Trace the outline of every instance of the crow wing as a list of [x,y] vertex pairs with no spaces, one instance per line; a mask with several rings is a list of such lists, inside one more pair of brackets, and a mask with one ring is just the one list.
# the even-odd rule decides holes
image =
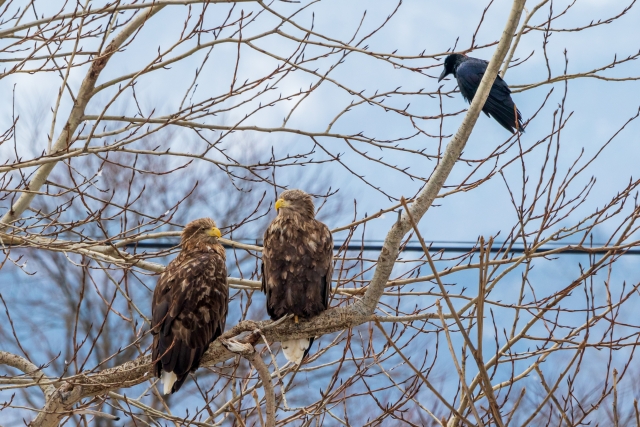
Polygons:
[[[482,110],[484,113],[493,118],[506,129],[513,133],[517,130],[523,131],[522,117],[511,97],[511,92],[508,86],[498,74],[493,84],[488,97]],[[486,70],[488,63],[479,59],[471,58],[458,65],[456,72],[456,78],[462,95],[469,103],[473,100],[482,78]]]

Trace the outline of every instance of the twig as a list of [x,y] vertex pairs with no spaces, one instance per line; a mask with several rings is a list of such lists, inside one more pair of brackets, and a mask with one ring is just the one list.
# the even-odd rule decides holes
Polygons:
[[[418,376],[424,383],[440,400],[449,410],[470,426],[474,425],[455,409],[432,385],[422,373],[422,372],[413,365],[399,349],[393,340],[389,337],[379,321],[375,320],[377,326],[384,336],[389,344],[395,349],[397,353],[404,361]],[[478,422],[478,426],[482,424],[474,409],[474,413]]]
[[[486,396],[494,416],[494,418],[499,427],[503,427],[503,425],[497,401],[493,393],[493,389],[483,361],[483,357],[473,344],[461,321],[444,285],[441,280],[427,246],[408,207],[403,197],[401,201],[405,207],[409,221],[422,247],[430,267],[435,276],[438,285],[449,310],[461,333],[473,356],[479,371],[482,380],[480,384]],[[461,382],[465,381],[462,375],[462,370],[458,370],[461,377]],[[468,398],[472,400],[472,396],[469,391]],[[440,318],[444,321],[444,317],[439,313]],[[451,356],[455,358],[455,352]],[[479,273],[482,275],[482,268]],[[436,305],[440,304],[437,300]]]
[[442,323],[450,353],[460,380],[460,384],[465,394],[467,399],[470,403],[470,407],[477,421],[479,426],[484,426],[475,406],[474,402],[475,400],[466,382],[466,379],[458,361],[456,354],[446,321],[442,313],[442,308],[438,299],[436,303],[438,314]]
[[275,393],[270,374],[267,367],[263,361],[255,351],[251,357],[247,358],[252,364],[258,373],[258,374],[261,379],[265,394],[266,404],[266,427],[275,427]]
[[614,427],[619,427],[618,402],[618,393],[617,389],[618,381],[618,372],[614,367],[613,372],[613,409],[612,407],[613,413],[613,417]]

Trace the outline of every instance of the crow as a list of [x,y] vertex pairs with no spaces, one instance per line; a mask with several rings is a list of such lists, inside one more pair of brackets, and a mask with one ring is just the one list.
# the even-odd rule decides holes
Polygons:
[[[438,82],[448,75],[453,74],[457,81],[461,93],[465,100],[471,103],[488,65],[488,62],[480,59],[470,57],[460,54],[449,54],[444,61],[444,69],[439,78]],[[524,132],[521,113],[517,108],[510,95],[511,91],[505,81],[498,74],[493,84],[488,97],[482,110],[488,116],[492,117],[501,125],[512,133],[519,132]]]

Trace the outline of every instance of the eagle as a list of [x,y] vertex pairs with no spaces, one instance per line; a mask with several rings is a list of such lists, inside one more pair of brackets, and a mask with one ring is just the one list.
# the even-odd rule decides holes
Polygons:
[[[333,240],[329,228],[323,223],[315,219],[315,209],[311,196],[300,190],[287,190],[281,194],[275,205],[277,216],[270,224],[264,234],[264,244],[262,258],[262,290],[266,295],[267,312],[273,321],[292,313],[296,323],[302,318],[309,318],[317,315],[328,308],[333,267]],[[286,359],[299,365],[308,353],[314,338],[305,338],[281,342]]]
[[228,288],[225,250],[218,240],[221,234],[214,221],[209,218],[201,218],[188,223],[181,234],[181,252],[167,267],[160,277],[154,292],[152,303],[152,320],[151,331],[153,335],[152,355],[155,375],[162,378],[164,395],[178,391],[190,373],[197,369],[203,355],[210,344],[224,331],[228,307],[229,293]]

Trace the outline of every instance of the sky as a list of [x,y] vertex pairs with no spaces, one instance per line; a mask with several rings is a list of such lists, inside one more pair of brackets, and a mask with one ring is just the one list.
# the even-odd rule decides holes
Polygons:
[[[562,136],[559,170],[568,168],[584,148],[586,157],[598,150],[639,107],[632,94],[639,82],[606,82],[593,79],[580,79],[570,82],[567,95],[567,112],[573,113]],[[451,49],[456,44],[466,50],[484,7],[481,2],[466,2],[464,15],[455,7],[433,2],[407,1],[385,28],[367,40],[369,50],[380,52],[397,50],[399,54],[438,53]],[[568,74],[589,71],[607,64],[616,55],[621,58],[636,52],[640,35],[628,29],[637,17],[637,10],[632,10],[614,23],[579,32],[554,33],[546,47],[553,77],[563,73],[565,48],[569,59]],[[455,227],[438,227],[424,230],[431,240],[474,240],[480,234],[495,234],[505,222],[514,218],[504,185],[497,176],[484,185],[487,190],[454,195],[428,214],[429,222],[441,224],[445,219],[460,225],[469,221],[465,207],[473,206],[476,213],[473,223]],[[455,83],[449,78],[440,85],[434,77],[441,72],[435,60],[405,61],[412,66],[437,66],[421,73],[407,72],[353,53],[330,75],[342,84],[366,94],[402,87],[406,91],[454,90]],[[352,35],[363,12],[367,12],[359,34],[365,34],[378,26],[396,5],[390,2],[350,2],[347,6],[334,2],[322,2],[297,15],[299,22],[304,25],[312,23],[318,32],[343,40]],[[136,71],[163,49],[171,45],[181,29],[185,11],[178,7],[167,7],[116,60],[110,63],[98,84],[120,74]],[[203,52],[191,60],[172,65],[170,69],[140,79],[136,91],[145,114],[173,111],[180,102]],[[16,83],[17,114],[25,118],[23,128],[17,133],[18,145],[24,150],[43,145],[31,138],[34,131],[28,120],[29,111],[56,98],[58,77],[53,72],[6,77],[1,89],[7,98]],[[607,189],[624,186],[634,171],[634,159],[637,146],[632,139],[638,125],[632,122],[589,170],[597,179],[592,203],[602,203],[596,195],[607,193]],[[289,126],[311,131],[323,131],[335,114],[353,99],[331,83],[323,83],[295,112],[289,122]],[[334,131],[341,133],[363,132],[381,138],[406,136],[413,130],[407,119],[373,108],[360,106],[335,124]],[[537,110],[550,89],[554,89],[545,106],[529,126],[521,144],[526,148],[548,133],[553,114],[563,95],[563,85],[558,83],[515,94],[514,99],[526,120]],[[334,141],[327,141],[333,153],[343,152],[353,169],[394,198],[413,195],[421,184],[362,159]],[[235,55],[236,46],[226,45],[214,51],[199,80],[194,100],[206,98],[227,88],[236,63],[227,57]],[[523,36],[515,59],[534,54],[524,64],[509,71],[505,80],[512,85],[521,85],[545,80],[546,68],[541,49],[542,31]],[[324,164],[319,167],[349,199],[356,198],[362,211],[369,213],[389,205],[387,198],[363,184],[342,167]],[[615,15],[625,6],[622,2],[578,2],[566,15],[554,22],[554,27],[567,28],[584,25],[599,18]],[[510,136],[490,119],[482,116],[463,154],[470,158],[482,158]],[[226,148],[233,151],[239,139],[247,139],[255,146],[274,146],[284,151],[307,148],[310,140],[293,134],[249,133],[237,136]],[[498,1],[493,3],[477,36],[478,45],[495,42],[510,4]],[[250,49],[245,49],[238,67],[238,81],[253,77],[274,65],[275,60]],[[434,114],[438,100],[423,96],[393,97],[388,103],[399,106],[409,105],[414,114]],[[290,102],[281,104],[252,118],[247,124],[271,127],[287,114]],[[424,176],[424,159],[395,152],[389,160]],[[280,93],[290,93],[318,80],[302,73],[294,73],[293,77],[279,84]],[[293,44],[276,36],[269,36],[255,45],[267,45],[275,51],[290,52]],[[418,137],[406,143],[409,147],[433,152],[437,140]],[[637,62],[630,62],[602,75],[615,76],[637,75]],[[444,109],[451,111],[462,111],[467,104],[456,94],[444,100]],[[452,134],[463,117],[459,115],[443,121],[444,134]],[[470,170],[461,165],[454,170],[448,182],[453,183]],[[219,116],[221,122],[233,122],[245,113],[240,109],[235,113]],[[474,51],[472,55],[488,60],[493,52],[492,47]],[[272,17],[259,21],[251,34],[255,34],[275,21]],[[111,112],[131,106],[127,96],[115,102]],[[295,4],[277,3],[274,7],[283,13],[298,8]],[[531,164],[539,165],[544,157],[544,149],[533,152]],[[423,122],[425,129],[435,132],[440,124],[432,120]],[[540,22],[550,12],[544,9],[533,18],[532,23]],[[78,72],[71,75],[72,85],[78,86],[83,73]],[[507,176],[520,173],[516,167],[505,170]],[[242,4],[247,13],[258,9],[250,4]],[[554,2],[554,9],[561,10],[567,2]],[[5,104],[5,119],[9,118],[11,105]],[[599,173],[614,165],[616,173]],[[67,112],[70,104],[63,102],[61,110]],[[91,103],[89,109],[98,113],[97,105]],[[492,203],[482,203],[492,193]],[[48,125],[38,136],[48,133]],[[529,172],[535,177],[535,165]],[[388,221],[379,226],[384,230]]]
[[[544,31],[531,31],[523,36],[513,59],[519,65],[508,70],[504,80],[513,87],[513,98],[526,120],[532,118],[519,142],[523,150],[532,149],[526,158],[528,180],[524,192],[531,198],[539,176],[550,177],[550,169],[541,171],[547,156],[546,143],[535,145],[550,133],[560,104],[564,102],[564,118],[569,117],[562,131],[559,145],[551,144],[551,159],[556,155],[559,177],[585,165],[586,169],[569,188],[566,194],[575,194],[592,176],[596,178],[587,200],[553,228],[575,225],[587,214],[604,206],[638,176],[640,120],[632,121],[606,148],[602,148],[639,109],[640,81],[605,81],[587,77],[541,86],[521,92],[519,88],[548,79],[547,58],[552,76],[587,72],[637,53],[640,47],[640,7],[635,7],[617,20],[582,31],[554,31],[543,49]],[[424,184],[360,155],[338,138],[320,136],[316,140],[363,178],[361,179],[336,162],[293,167],[275,173],[278,184],[292,188],[299,186],[321,194],[329,187],[340,192],[324,206],[320,216],[332,229],[350,222],[355,201],[358,218],[395,204],[389,198],[412,197]],[[206,55],[206,50],[139,79],[135,86],[137,102],[143,114],[156,116],[176,112],[185,96],[194,103],[227,92],[235,73],[237,83],[264,75],[280,63],[257,50],[261,48],[285,57],[295,51],[296,43],[274,34],[255,41],[256,50],[243,45],[236,71],[237,43],[223,43],[215,47],[198,78],[196,91],[189,91],[197,68]],[[499,173],[472,191],[461,192],[436,201],[419,226],[426,240],[475,242],[480,236],[504,238],[518,221],[505,180],[518,200],[522,191],[522,171],[516,142],[494,161],[499,166],[504,165],[504,181]],[[424,117],[440,114],[438,91],[441,87],[443,110],[452,114],[468,108],[456,88],[451,77],[438,84],[443,57],[400,60],[404,65],[421,71],[410,71],[360,53],[350,53],[328,76],[337,83],[368,96],[397,89],[412,94],[388,97],[384,103]],[[451,2],[407,0],[384,27],[361,44],[372,52],[394,52],[410,56],[468,49],[486,2],[455,0]],[[7,129],[13,116],[20,116],[16,132],[16,147],[21,157],[28,158],[45,148],[60,79],[56,73],[6,75],[0,82],[0,97],[16,100],[1,106],[0,128]],[[379,1],[333,1],[315,2],[295,17],[298,24],[341,41],[371,33],[395,10],[397,2]],[[135,40],[110,62],[97,84],[140,69],[176,42],[188,12],[183,6],[168,6],[146,25]],[[292,132],[236,132],[227,137],[222,146],[231,157],[267,161],[272,154],[304,153],[314,149],[311,139]],[[417,132],[409,118],[365,103],[356,106],[334,123],[333,133],[362,134],[382,139],[405,138]],[[339,112],[359,97],[326,80],[293,112],[286,126],[310,132],[322,132]],[[473,171],[475,161],[486,157],[512,136],[490,118],[482,114],[461,156],[470,162],[458,162],[446,184],[455,185]],[[250,109],[316,84],[319,78],[297,70],[278,83],[276,89],[230,112],[223,111],[239,101],[226,101],[212,107],[222,110],[214,116],[200,119],[204,124],[236,124]],[[552,22],[553,29],[577,28],[618,15],[630,2],[585,0],[576,2],[567,13]],[[414,119],[416,124],[427,133],[438,136],[442,125],[443,140],[419,134],[400,143],[405,148],[435,154],[441,142],[444,146],[463,119],[462,113],[439,120]],[[571,281],[586,256],[565,256],[560,264],[541,259],[533,276],[542,294]],[[435,166],[435,160],[411,153],[376,148],[356,141],[353,148],[427,178]],[[480,46],[496,42],[501,34],[510,5],[509,1],[495,0],[487,10],[475,43]],[[280,102],[250,117],[243,125],[280,127],[295,101]],[[26,276],[7,264],[0,272],[0,293],[16,296],[7,278],[26,286],[43,278]],[[201,141],[192,132],[177,128],[164,148],[201,151]],[[639,275],[636,257],[623,257],[610,280],[637,284]],[[162,215],[183,193],[154,197],[153,192],[141,200],[153,215]],[[397,216],[391,213],[366,225],[365,239],[381,241]],[[137,108],[128,90],[109,107],[108,115],[133,114]],[[637,60],[598,73],[608,77],[640,77]],[[247,39],[271,28],[278,19],[265,13],[242,34]],[[102,105],[119,89],[117,85],[100,93],[88,106],[89,114],[100,114]],[[517,298],[518,275],[502,283],[499,294],[506,300]],[[593,230],[594,241],[600,243],[617,229],[615,218]],[[215,5],[207,12],[206,25],[222,22],[229,6]],[[333,54],[308,65],[324,74],[339,58]],[[207,205],[199,202],[180,216],[185,219],[206,215]],[[69,85],[77,90],[88,67],[83,65],[70,74]],[[38,14],[49,16],[62,2],[39,1]],[[286,16],[301,5],[276,1],[273,8]],[[66,96],[60,107],[56,135],[72,105]],[[259,5],[243,2],[234,13],[257,14]],[[0,157],[15,160],[14,144],[7,143],[0,147]],[[494,47],[476,49],[468,55],[490,60]],[[536,25],[544,21],[551,11],[545,5],[529,22]],[[262,234],[258,227],[249,226],[241,237],[255,240]],[[87,174],[98,173],[99,161],[82,161]],[[186,173],[170,179],[186,188],[193,184]],[[217,169],[203,161],[198,176],[217,173]],[[173,48],[176,55],[195,46],[193,41]],[[299,38],[303,33],[287,23],[282,29]],[[472,177],[479,178],[495,164],[489,161]],[[553,11],[561,11],[572,2],[554,1]],[[309,57],[327,49],[312,46],[304,53]],[[329,156],[317,148],[313,160],[326,160]],[[0,215],[9,208],[5,201],[0,202]],[[259,211],[272,216],[267,203]],[[90,41],[85,50],[95,49],[96,41]],[[218,199],[215,194],[206,199],[214,205]],[[211,138],[220,133],[202,131]],[[456,283],[464,283],[468,278],[462,275]],[[223,159],[221,154],[211,153],[212,158]],[[587,161],[603,149],[594,162]],[[267,197],[271,203],[275,199],[271,191]],[[229,29],[220,38],[231,36]],[[335,236],[338,242],[346,233]],[[200,9],[194,5],[194,17]]]

